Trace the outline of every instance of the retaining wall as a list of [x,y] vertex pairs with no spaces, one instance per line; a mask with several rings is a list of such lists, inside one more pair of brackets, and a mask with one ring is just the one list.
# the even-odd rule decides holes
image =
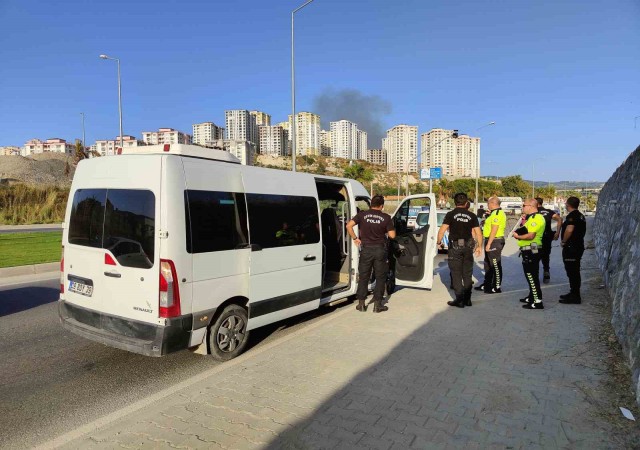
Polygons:
[[640,405],[640,384],[639,380],[640,370],[640,147],[638,147],[616,171],[606,183],[599,196],[593,232],[598,263],[603,273],[604,281],[612,300],[612,325],[628,359],[636,389],[636,400]]

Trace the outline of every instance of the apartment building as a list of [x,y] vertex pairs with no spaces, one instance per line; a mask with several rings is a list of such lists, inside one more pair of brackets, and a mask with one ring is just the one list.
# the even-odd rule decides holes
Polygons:
[[[296,127],[295,131],[296,149],[296,153],[299,155],[320,155],[320,130],[321,132],[320,116],[316,114],[308,112],[300,112],[296,114]],[[292,130],[292,116],[289,114],[289,129]]]
[[193,134],[192,143],[204,146],[206,142],[220,139],[224,139],[225,128],[218,126],[212,122],[203,122],[205,123],[193,124]]
[[331,149],[331,156],[341,158],[356,160],[365,158],[367,143],[367,133],[359,129],[356,124],[347,120],[342,120],[330,123]]
[[387,167],[387,171],[393,173],[406,172],[408,163],[408,170],[412,172],[417,171],[418,131],[418,127],[402,124],[393,127],[387,131],[386,136],[383,140],[383,149],[386,153]]
[[320,147],[321,149],[320,154],[323,156],[331,156],[331,150],[332,146],[331,137],[331,131],[325,130],[321,130],[320,135]]
[[[112,140],[97,140],[94,144],[90,146],[90,156],[93,156],[93,152],[96,152],[102,156],[109,156],[117,154],[117,150],[120,146],[120,138],[119,136]],[[131,135],[124,135],[122,141],[123,148],[129,148],[147,145],[145,142]]]
[[159,128],[159,131],[147,132],[142,132],[143,141],[146,145],[169,144],[192,144],[192,136],[172,128]]
[[48,152],[52,152],[70,154],[75,154],[75,145],[66,141],[66,140],[58,138],[52,138],[44,141],[37,139],[32,139],[26,142],[24,146],[20,149],[23,156],[28,156],[34,154],[38,154]]
[[205,146],[230,152],[240,160],[243,165],[253,165],[256,153],[256,146],[253,142],[241,140],[221,139],[207,142]]
[[249,110],[225,110],[226,139],[237,141],[248,141],[254,144],[259,152],[259,132],[256,121],[256,116],[252,115]]
[[14,146],[0,146],[0,155],[5,156],[18,156],[22,153],[20,147]]
[[355,158],[359,160],[365,160],[368,142],[367,132],[363,130],[358,129],[357,134],[357,154]]
[[384,149],[367,149],[366,156],[365,160],[373,164],[382,165],[387,165],[386,152]]
[[260,142],[260,149],[261,154],[266,154],[276,156],[283,156],[287,155],[288,143],[288,133],[280,126],[259,126]]
[[480,138],[471,137],[467,135],[461,135],[457,138],[451,137],[454,130],[435,128],[421,135],[422,157],[421,167],[425,168],[436,167],[441,167],[443,176],[458,177],[470,177],[475,178],[479,172],[480,150]]
[[271,115],[268,114],[263,112],[254,110],[255,111],[250,111],[250,115],[254,117],[257,126],[271,126]]

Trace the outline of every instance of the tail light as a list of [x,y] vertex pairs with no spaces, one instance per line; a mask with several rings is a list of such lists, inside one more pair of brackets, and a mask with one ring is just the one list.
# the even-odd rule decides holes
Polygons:
[[64,295],[64,283],[65,285],[64,276],[64,246],[62,246],[61,254],[60,269],[60,293]]
[[165,318],[176,317],[180,315],[180,300],[178,280],[174,264],[172,261],[160,259],[159,291],[159,316]]

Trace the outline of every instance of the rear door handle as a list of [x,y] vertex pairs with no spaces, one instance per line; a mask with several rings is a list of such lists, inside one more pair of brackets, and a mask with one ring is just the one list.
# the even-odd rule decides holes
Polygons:
[[307,255],[304,257],[304,261],[312,261],[316,260],[316,256],[311,255]]
[[121,278],[121,274],[116,272],[109,272],[105,271],[104,274],[106,276],[117,278]]

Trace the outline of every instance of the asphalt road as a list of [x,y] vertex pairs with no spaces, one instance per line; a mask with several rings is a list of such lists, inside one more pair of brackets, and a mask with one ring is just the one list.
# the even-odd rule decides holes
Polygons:
[[6,229],[0,230],[0,234],[26,233],[37,232],[57,232],[61,231],[61,228],[57,227],[59,228],[40,228],[32,230],[26,229],[16,229],[18,230]]
[[[115,349],[83,339],[62,329],[57,318],[58,277],[39,281],[24,281],[20,284],[0,286],[0,399],[0,448],[28,448],[67,432],[204,371],[218,364],[210,358],[184,351],[161,358],[150,358]],[[337,308],[330,307],[256,330],[252,334],[251,348],[256,347],[304,327]],[[436,261],[436,269],[445,258],[440,254]]]
[[0,234],[22,233],[39,232],[48,232],[61,231],[62,229],[61,224],[36,224],[32,225],[17,225],[13,226],[9,225],[0,225]]

